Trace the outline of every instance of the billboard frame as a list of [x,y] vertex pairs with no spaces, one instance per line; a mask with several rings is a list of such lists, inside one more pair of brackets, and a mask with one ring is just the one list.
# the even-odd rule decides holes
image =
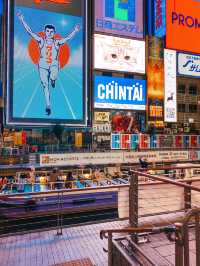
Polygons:
[[183,52],[178,50],[177,51],[176,55],[177,57],[176,61],[177,59],[176,72],[177,76],[180,77],[189,78],[187,77],[191,78],[198,79],[200,78],[200,76],[198,77],[199,76],[188,75],[180,74],[178,70],[178,55],[180,54],[184,54],[194,56],[199,56],[200,58],[200,54],[197,54],[184,51]]
[[[123,73],[135,75],[145,76],[146,74],[147,69],[146,68],[146,52],[147,54],[146,47],[146,43],[144,39],[136,39],[126,38],[122,36],[118,36],[109,34],[101,33],[96,33],[96,31],[93,35],[93,45],[92,50],[93,56],[92,63],[92,67],[94,71],[101,71],[106,72],[113,73],[113,72],[122,74]],[[104,68],[96,68],[95,65],[95,36],[104,36],[109,38],[109,37],[113,38],[122,39],[139,42],[144,43],[144,72],[140,72],[124,70],[120,70]]]
[[120,32],[109,32],[98,30],[97,30],[95,25],[96,21],[96,0],[93,0],[92,3],[92,9],[94,16],[92,20],[93,24],[93,33],[96,34],[103,34],[115,37],[119,37],[123,38],[139,40],[145,40],[146,32],[146,25],[145,21],[146,13],[146,1],[144,0],[140,0],[142,3],[142,12],[143,12],[142,16],[143,30],[142,37],[133,36],[129,35],[120,34]]
[[[84,0],[84,5],[82,10],[83,26],[84,26],[82,42],[83,46],[83,82],[83,86],[82,90],[83,94],[83,110],[82,108],[83,119],[71,119],[31,118],[13,118],[12,101],[13,101],[11,89],[13,85],[13,61],[14,29],[14,22],[13,18],[14,6],[15,5],[14,1],[8,0],[6,6],[6,25],[4,29],[5,30],[4,34],[6,34],[6,40],[4,48],[5,54],[6,66],[4,88],[5,86],[5,101],[4,124],[7,126],[21,126],[30,127],[34,126],[38,127],[45,126],[52,126],[58,124],[71,127],[84,127],[88,125],[90,118],[88,117],[90,106],[88,99],[88,95],[90,94],[89,89],[91,70],[90,66],[91,56],[89,50],[91,43],[89,36],[91,35],[91,32],[88,21],[89,21],[90,0]],[[10,74],[10,73],[12,73],[12,78]]]

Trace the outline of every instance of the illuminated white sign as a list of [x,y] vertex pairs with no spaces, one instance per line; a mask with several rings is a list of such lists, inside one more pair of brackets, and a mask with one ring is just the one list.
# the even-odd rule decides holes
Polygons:
[[180,75],[196,77],[200,77],[200,55],[189,54],[183,53],[178,53],[178,57],[177,55],[178,61],[178,74]]
[[165,99],[164,114],[164,118],[165,122],[177,122],[177,110],[176,91],[176,51],[165,49],[164,52],[164,63],[165,83]]
[[94,69],[102,69],[120,71],[131,72],[145,74],[145,41],[134,40],[103,35],[95,34],[94,37]]

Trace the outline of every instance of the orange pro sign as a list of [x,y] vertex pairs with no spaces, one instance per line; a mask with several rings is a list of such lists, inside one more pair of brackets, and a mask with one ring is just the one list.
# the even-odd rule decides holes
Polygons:
[[171,48],[177,50],[190,51],[188,52],[200,53],[199,37],[200,35],[200,1],[196,0],[185,1],[181,0],[167,0],[166,3],[166,44],[167,48]]

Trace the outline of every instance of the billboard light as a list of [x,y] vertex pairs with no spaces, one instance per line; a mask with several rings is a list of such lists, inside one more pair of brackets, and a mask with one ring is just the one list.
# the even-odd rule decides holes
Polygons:
[[21,4],[21,2],[8,0],[8,31],[7,39],[8,43],[7,54],[7,76],[6,123],[14,125],[45,125],[60,124],[72,126],[85,126],[87,123],[87,64],[87,41],[88,37],[87,28],[87,0],[61,1],[45,1],[44,6],[42,1],[35,2],[35,0],[31,0],[27,3]]

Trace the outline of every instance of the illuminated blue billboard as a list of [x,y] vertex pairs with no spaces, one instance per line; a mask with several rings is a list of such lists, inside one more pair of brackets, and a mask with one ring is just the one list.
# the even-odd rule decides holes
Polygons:
[[112,77],[100,76],[96,75],[94,78],[94,108],[103,108],[127,110],[146,110],[146,81],[144,80],[132,79]]
[[14,1],[8,0],[8,25],[10,25],[8,37],[9,46],[8,51],[7,112],[6,119],[7,124],[34,125],[41,125],[60,124],[81,126],[86,124],[86,110],[87,70],[87,24],[87,1],[77,0],[60,2],[29,0],[31,1],[17,0]]
[[155,36],[161,38],[165,36],[166,32],[166,0],[148,0],[147,4],[148,16],[148,34],[152,36]]
[[160,38],[164,36],[166,31],[166,0],[154,0],[154,34],[156,37],[160,37]]
[[125,0],[127,1],[121,0],[95,0],[95,31],[109,33],[123,36],[127,36],[137,38],[143,38],[144,34],[143,29],[144,25],[143,20],[143,0]]

